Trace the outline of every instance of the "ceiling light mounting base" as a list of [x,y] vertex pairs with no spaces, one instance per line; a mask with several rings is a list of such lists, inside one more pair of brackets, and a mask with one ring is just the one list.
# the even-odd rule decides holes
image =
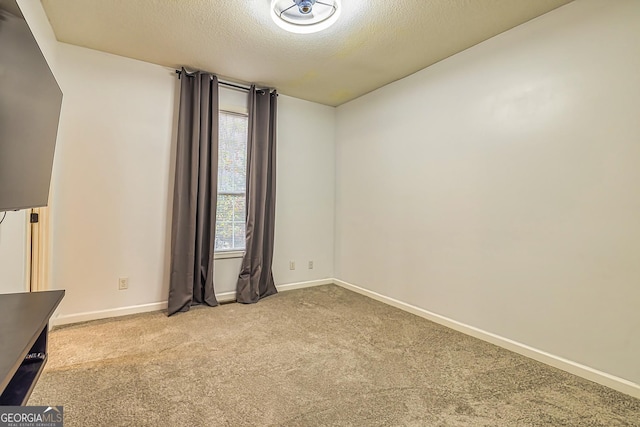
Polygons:
[[342,8],[341,0],[271,0],[271,16],[274,22],[281,28],[287,31],[300,34],[314,33],[328,28],[336,22],[341,14]]

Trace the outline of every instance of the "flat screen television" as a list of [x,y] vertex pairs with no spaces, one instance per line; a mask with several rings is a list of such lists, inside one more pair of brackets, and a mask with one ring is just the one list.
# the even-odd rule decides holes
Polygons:
[[56,140],[62,100],[62,93],[36,41],[15,0],[0,0],[0,212],[46,206],[48,199]]

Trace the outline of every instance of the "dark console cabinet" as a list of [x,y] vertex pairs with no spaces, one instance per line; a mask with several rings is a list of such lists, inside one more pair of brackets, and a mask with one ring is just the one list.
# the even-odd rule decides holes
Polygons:
[[[10,405],[14,406],[25,405],[46,363],[48,354],[47,344],[49,319],[64,296],[64,291],[54,291],[11,294],[0,295],[0,405]],[[44,360],[29,361],[25,360],[26,355],[32,353],[44,353]]]

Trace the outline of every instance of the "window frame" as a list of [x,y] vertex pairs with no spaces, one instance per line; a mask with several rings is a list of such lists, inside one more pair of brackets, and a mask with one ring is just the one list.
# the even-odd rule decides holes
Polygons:
[[[216,249],[214,246],[214,259],[222,259],[241,258],[244,256],[246,249],[239,249],[235,248],[231,249]],[[244,195],[245,205],[245,218],[244,222],[246,231],[246,180],[245,183],[245,192],[221,191],[216,191],[216,198],[220,195],[229,195],[233,196]],[[249,117],[248,112],[242,112],[224,108],[220,108],[218,114],[218,115],[225,114],[243,117],[248,120]],[[248,150],[248,134],[245,143],[245,150]],[[218,219],[216,216],[216,233],[217,231]]]

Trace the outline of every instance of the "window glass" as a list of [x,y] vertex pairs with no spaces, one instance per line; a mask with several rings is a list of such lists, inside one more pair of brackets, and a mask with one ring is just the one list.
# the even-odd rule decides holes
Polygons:
[[218,191],[215,250],[222,251],[245,250],[246,193],[246,169],[248,122],[247,115],[222,111],[219,116],[220,120],[219,127],[219,154],[218,177]]

